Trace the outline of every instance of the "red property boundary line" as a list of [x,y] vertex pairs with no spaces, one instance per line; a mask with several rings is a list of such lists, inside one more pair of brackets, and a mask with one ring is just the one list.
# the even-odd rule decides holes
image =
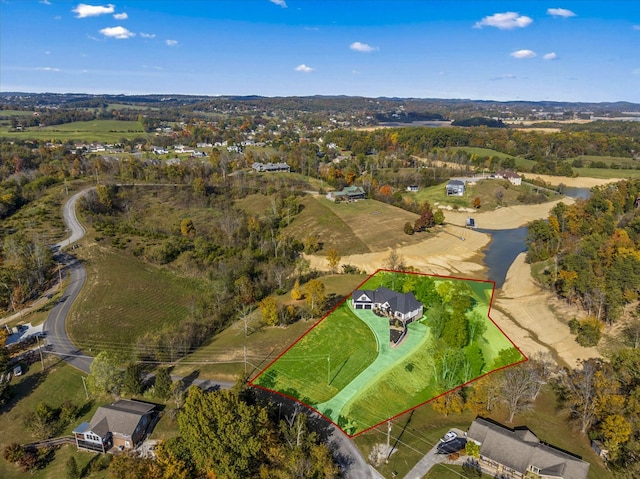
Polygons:
[[314,323],[311,327],[274,359],[247,383],[249,386],[280,395],[301,405],[313,411],[335,426],[350,438],[354,438],[379,426],[387,422],[395,419],[407,413],[415,410],[450,393],[458,390],[489,375],[520,364],[528,361],[529,359],[523,352],[491,317],[491,310],[493,303],[496,288],[495,281],[472,278],[466,278],[433,274],[385,269],[378,269],[359,284],[354,290],[355,291],[377,274],[381,272],[404,274],[411,274],[438,278],[480,282],[493,284],[492,291],[487,316],[493,324],[521,355],[524,359],[515,363],[504,366],[486,373],[428,400],[371,426],[353,435],[349,434],[330,418],[311,406],[303,402],[298,399],[276,390],[270,389],[254,383],[260,376],[322,322],[326,319],[349,298],[349,295],[345,296],[342,300],[320,319]]

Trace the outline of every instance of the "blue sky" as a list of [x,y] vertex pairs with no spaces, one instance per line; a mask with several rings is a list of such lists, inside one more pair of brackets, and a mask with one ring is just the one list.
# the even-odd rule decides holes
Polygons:
[[289,96],[298,95],[346,95],[376,97],[461,98],[494,100],[629,101],[640,103],[640,3],[634,0],[614,1],[465,1],[301,0],[171,1],[115,0],[111,3],[46,0],[0,0],[0,91],[105,93],[114,94],[185,94]]

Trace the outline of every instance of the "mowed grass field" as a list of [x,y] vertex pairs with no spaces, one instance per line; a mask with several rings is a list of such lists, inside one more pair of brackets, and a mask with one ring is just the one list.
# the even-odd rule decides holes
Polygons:
[[[285,327],[279,326],[267,326],[262,323],[260,310],[256,309],[247,316],[247,332],[245,336],[245,324],[243,320],[238,320],[201,347],[178,362],[173,370],[173,374],[187,376],[197,369],[199,377],[234,381],[244,373],[245,348],[246,348],[247,370],[249,377],[254,377],[297,340],[313,327],[317,319],[301,320]],[[349,294],[365,279],[367,275],[342,274],[323,276],[317,279],[324,284],[327,297],[337,300]],[[275,295],[278,305],[292,304],[302,307],[302,301],[293,301],[289,294]]]
[[123,138],[130,139],[147,135],[144,130],[140,122],[134,121],[102,120],[94,120],[90,121],[74,122],[64,124],[41,127],[30,127],[22,131],[11,131],[8,126],[0,127],[0,136],[10,138],[31,139],[53,141],[66,141],[71,140],[75,141],[98,142],[106,142],[110,143],[119,141]]
[[78,251],[87,271],[87,281],[78,299],[74,305],[67,323],[67,329],[72,339],[81,347],[94,356],[101,350],[129,351],[136,338],[148,332],[158,331],[178,323],[187,316],[198,295],[202,292],[202,286],[198,281],[178,277],[160,268],[145,264],[124,254],[96,246],[82,248]]
[[327,401],[348,384],[375,360],[378,351],[375,337],[369,328],[344,304],[320,322],[254,380],[254,384],[274,390],[295,398],[311,406]]
[[322,245],[321,254],[332,248],[336,248],[340,255],[361,254],[395,248],[417,243],[425,239],[423,235],[406,235],[403,230],[405,223],[414,223],[418,215],[372,199],[367,199],[349,203],[336,203],[319,196],[306,196],[302,201],[304,208],[285,231],[292,236],[303,239],[314,235]]

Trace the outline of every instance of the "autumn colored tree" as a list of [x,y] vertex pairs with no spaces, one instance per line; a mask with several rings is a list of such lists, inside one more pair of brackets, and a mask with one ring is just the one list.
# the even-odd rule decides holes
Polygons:
[[337,269],[340,262],[341,258],[336,248],[332,248],[328,250],[326,258],[329,267],[332,273],[335,273]]
[[196,233],[196,229],[193,222],[190,218],[185,218],[181,220],[180,229],[182,235],[191,239],[195,237]]
[[464,409],[464,398],[459,389],[457,389],[446,394],[440,396],[430,403],[433,410],[447,417],[450,414],[461,414]]
[[260,307],[262,321],[266,324],[272,326],[276,325],[278,322],[278,315],[277,302],[275,298],[270,296],[263,299],[259,304],[259,309]]
[[473,206],[475,209],[479,209],[481,206],[481,201],[480,197],[475,197],[473,200]]
[[305,298],[308,306],[312,314],[318,314],[324,307],[326,301],[325,284],[315,278],[306,283],[304,287]]
[[296,279],[296,280],[293,287],[291,291],[291,297],[294,301],[298,301],[302,299],[304,295],[300,287],[300,284],[298,279]]
[[238,393],[231,390],[221,390],[208,393],[197,387],[190,387],[183,409],[178,417],[180,435],[189,451],[197,468],[206,473],[230,479],[244,479],[254,476],[266,459],[265,453],[270,440],[268,415],[266,409],[261,406],[248,404],[240,399]]

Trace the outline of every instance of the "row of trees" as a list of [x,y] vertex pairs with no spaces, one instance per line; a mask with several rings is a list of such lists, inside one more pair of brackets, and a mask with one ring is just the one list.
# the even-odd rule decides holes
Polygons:
[[640,210],[637,199],[640,194],[640,180],[630,180],[593,189],[591,197],[585,201],[579,201],[570,206],[560,203],[554,207],[548,220],[536,220],[529,224],[527,240],[528,249],[527,258],[530,262],[553,260],[553,264],[549,269],[548,280],[551,287],[570,303],[579,303],[589,315],[609,323],[619,318],[626,306],[638,300],[640,293]]

